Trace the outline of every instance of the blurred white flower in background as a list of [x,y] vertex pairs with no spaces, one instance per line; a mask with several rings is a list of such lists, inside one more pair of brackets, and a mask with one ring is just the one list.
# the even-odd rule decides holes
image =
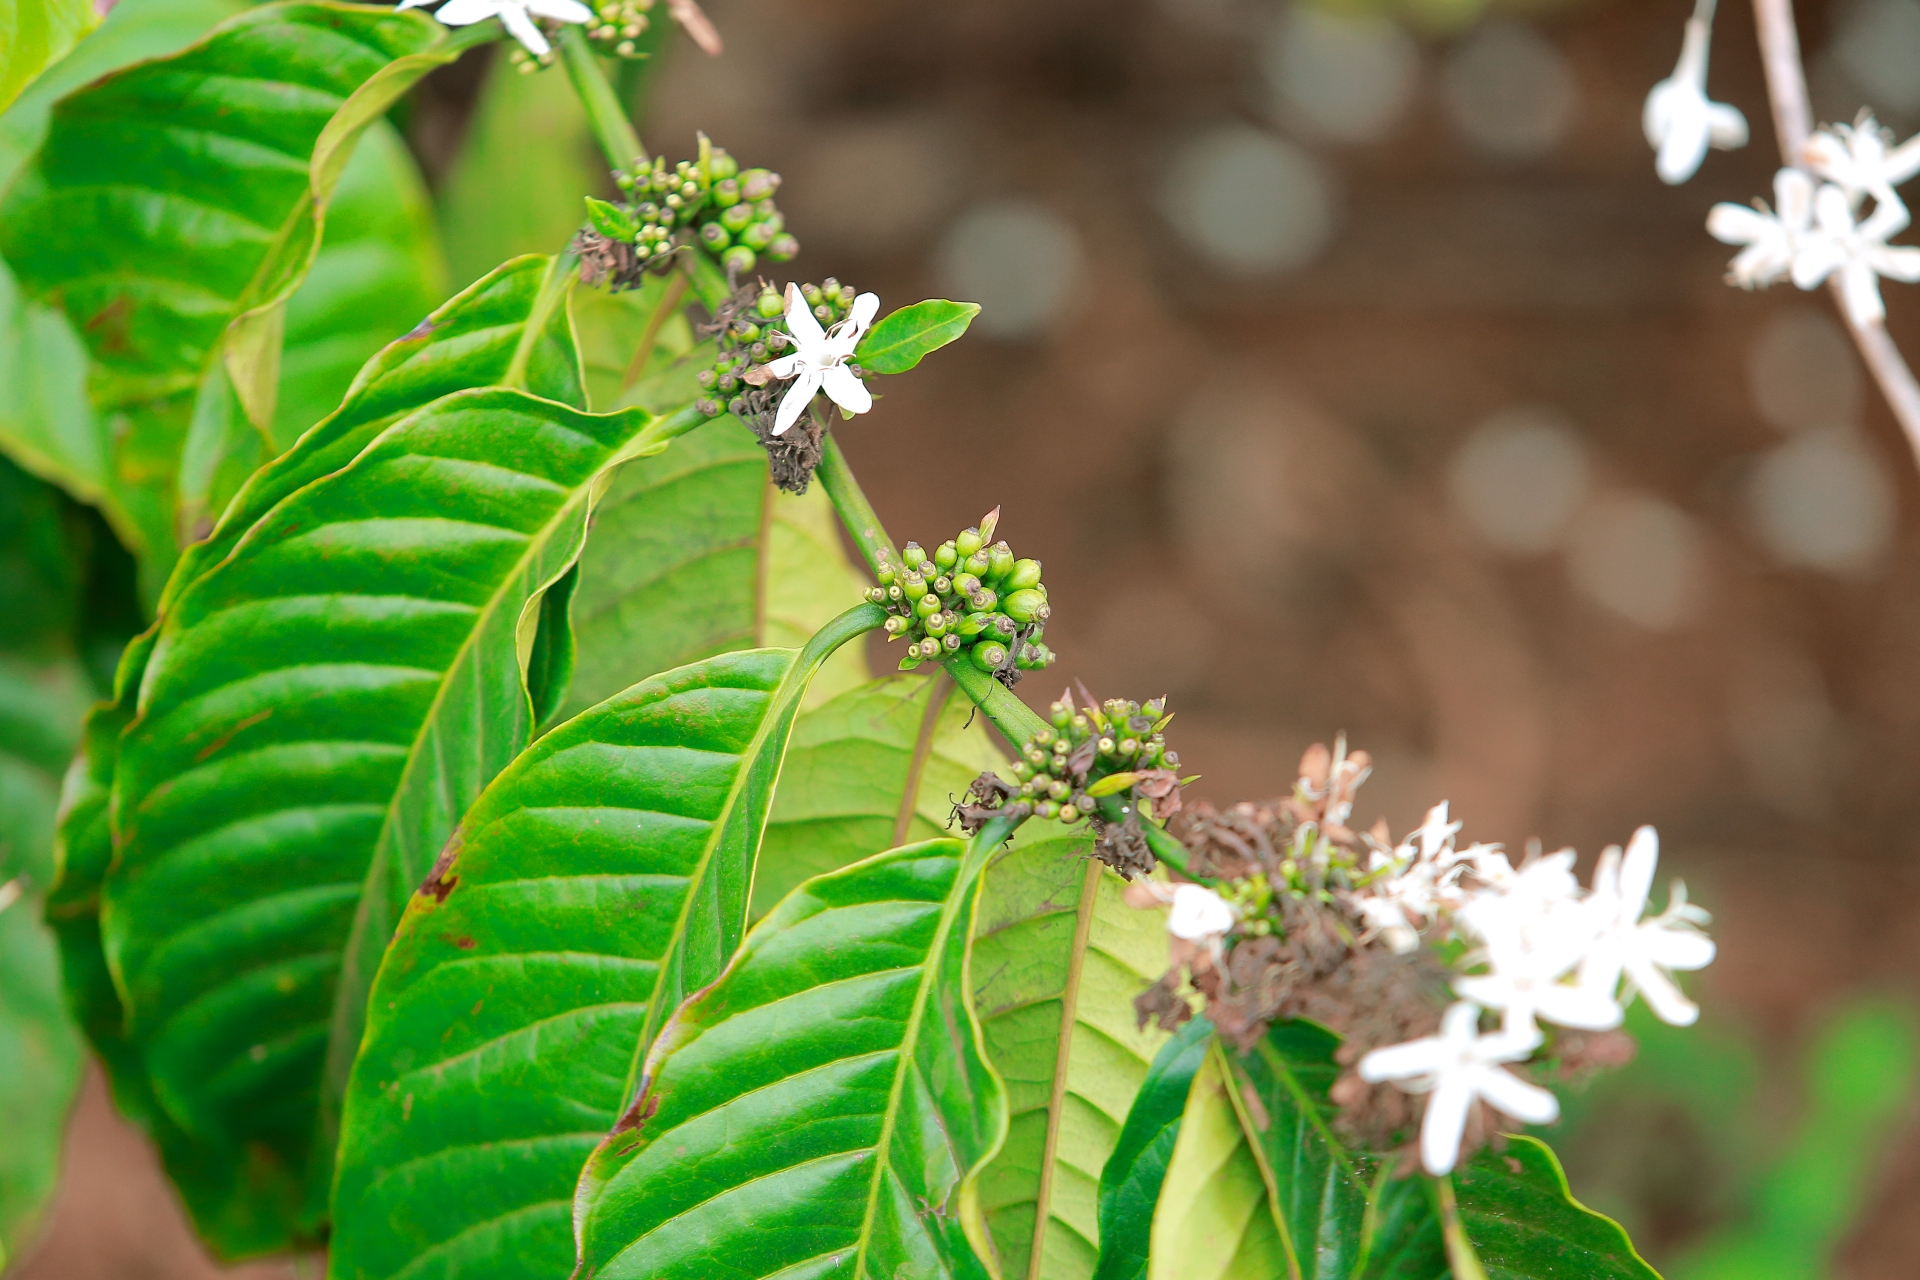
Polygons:
[[1629,990],[1644,996],[1656,1015],[1671,1025],[1691,1025],[1698,1017],[1698,1007],[1684,996],[1671,977],[1671,970],[1698,970],[1712,962],[1717,949],[1699,928],[1710,920],[1706,912],[1688,903],[1683,882],[1674,882],[1667,910],[1658,916],[1644,919],[1658,858],[1658,839],[1653,827],[1643,826],[1635,832],[1623,855],[1617,845],[1604,851],[1594,874],[1593,893],[1588,905],[1600,916],[1600,931],[1582,963],[1581,987],[1610,998],[1624,980]]
[[1673,74],[1650,90],[1643,111],[1643,128],[1649,144],[1656,150],[1656,173],[1671,186],[1685,182],[1697,172],[1710,146],[1728,151],[1745,146],[1750,136],[1744,114],[1730,105],[1712,102],[1705,95],[1714,0],[1701,0],[1684,30],[1682,51]]
[[1183,883],[1173,888],[1167,923],[1168,931],[1178,938],[1195,942],[1217,940],[1233,927],[1236,917],[1233,908],[1214,891],[1197,884]]

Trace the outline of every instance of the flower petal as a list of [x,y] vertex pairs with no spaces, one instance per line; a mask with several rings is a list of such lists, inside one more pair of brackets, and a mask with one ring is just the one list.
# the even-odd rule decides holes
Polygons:
[[809,368],[803,370],[786,392],[780,404],[772,434],[776,436],[782,435],[796,423],[812,401],[821,384],[820,370]]
[[1697,172],[1709,148],[1709,129],[1706,114],[1697,108],[1703,104],[1690,103],[1688,109],[1675,112],[1656,156],[1656,173],[1668,185],[1681,185]]
[[1656,1015],[1669,1025],[1682,1026],[1692,1025],[1697,1020],[1699,1012],[1697,1005],[1688,1000],[1671,978],[1652,965],[1644,962],[1628,962],[1627,977],[1637,991],[1644,996]]
[[1734,150],[1746,146],[1750,137],[1749,127],[1745,117],[1737,108],[1727,104],[1708,102],[1706,106],[1709,138],[1713,147],[1723,150]]
[[1812,179],[1799,169],[1783,168],[1776,173],[1774,184],[1777,216],[1783,225],[1791,229],[1804,229],[1810,225],[1814,200],[1814,185]]
[[1456,1073],[1443,1078],[1428,1098],[1421,1134],[1422,1162],[1429,1173],[1438,1176],[1448,1173],[1457,1161],[1468,1114],[1475,1100],[1475,1090],[1466,1078]]
[[806,362],[800,354],[790,354],[767,362],[766,368],[771,376],[778,379],[785,379],[795,376],[806,366]]
[[499,15],[503,7],[502,0],[450,0],[434,13],[436,18],[444,24],[451,26],[470,25]]
[[1436,1036],[1423,1038],[1373,1050],[1363,1057],[1356,1068],[1362,1080],[1375,1083],[1391,1080],[1402,1081],[1433,1075],[1449,1056]]
[[1478,1092],[1500,1112],[1515,1119],[1532,1124],[1547,1124],[1558,1118],[1559,1110],[1557,1099],[1550,1091],[1522,1080],[1504,1068],[1486,1068],[1477,1079]]
[[826,335],[809,308],[797,285],[790,283],[787,292],[787,308],[785,320],[790,333],[795,340],[802,354],[817,349],[824,343]]
[[1619,890],[1622,901],[1621,914],[1628,923],[1637,922],[1643,912],[1649,896],[1658,861],[1658,838],[1656,828],[1644,824],[1633,833],[1622,858],[1619,870]]
[[528,15],[526,8],[521,4],[506,4],[501,6],[499,16],[509,32],[532,54],[543,57],[551,51],[551,46],[537,26]]
[[1920,282],[1920,247],[1904,246],[1884,246],[1874,253],[1872,265],[1878,274],[1905,282]]
[[1712,236],[1724,243],[1735,245],[1752,245],[1779,233],[1779,223],[1774,217],[1753,208],[1729,202],[1722,202],[1713,207],[1707,220],[1707,229]]
[[856,414],[868,412],[872,406],[872,397],[864,383],[843,364],[830,367],[824,373],[823,386],[829,397],[842,408]]
[[1539,1017],[1561,1026],[1586,1030],[1607,1030],[1619,1026],[1624,1012],[1610,994],[1594,988],[1555,984],[1540,993],[1535,1005]]
[[1717,948],[1710,938],[1689,929],[1679,929],[1649,925],[1637,931],[1637,943],[1643,955],[1654,964],[1669,970],[1695,970],[1706,967],[1715,957]]
[[594,15],[592,9],[576,0],[527,0],[527,8],[534,14],[565,23],[579,24],[591,21]]

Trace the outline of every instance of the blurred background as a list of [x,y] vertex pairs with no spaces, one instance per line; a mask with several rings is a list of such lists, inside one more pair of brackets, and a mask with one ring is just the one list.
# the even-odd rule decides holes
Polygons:
[[[746,162],[779,169],[800,280],[834,274],[896,305],[935,294],[984,304],[969,340],[940,353],[839,434],[894,536],[939,540],[1001,503],[1004,536],[1046,562],[1060,665],[1020,691],[1041,706],[1072,676],[1101,696],[1171,696],[1180,752],[1217,803],[1286,792],[1303,747],[1343,731],[1378,762],[1356,816],[1405,829],[1443,798],[1474,840],[1578,846],[1585,861],[1644,821],[1660,827],[1665,871],[1713,911],[1720,958],[1693,986],[1707,1012],[1690,1032],[1637,1020],[1643,1055],[1630,1070],[1570,1095],[1557,1132],[1575,1195],[1624,1221],[1651,1261],[1676,1280],[1920,1275],[1920,1097],[1915,1030],[1920,914],[1920,472],[1821,293],[1742,293],[1721,283],[1729,251],[1703,232],[1711,203],[1767,195],[1777,156],[1747,6],[1728,0],[1718,20],[1710,92],[1747,113],[1755,140],[1675,190],[1659,184],[1638,122],[1644,95],[1677,58],[1687,0],[989,0],[907,5],[869,0],[712,0],[727,53],[709,62],[681,40],[634,86],[649,147],[691,155],[697,126]],[[563,78],[474,55],[423,85],[401,121],[434,195],[456,286],[518,251],[552,251],[579,221],[578,192],[609,186]],[[147,1152],[90,1079],[70,1138],[66,1178],[43,1244],[10,1274],[33,1279],[218,1275],[190,1240]],[[1846,121],[1867,103],[1904,137],[1920,125],[1920,0],[1803,0],[1798,6],[1818,117]],[[1888,286],[1891,329],[1920,358],[1920,296]]]

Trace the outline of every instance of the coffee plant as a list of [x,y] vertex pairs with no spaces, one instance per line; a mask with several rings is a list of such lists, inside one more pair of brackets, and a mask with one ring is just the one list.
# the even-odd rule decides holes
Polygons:
[[[1649,915],[1658,843],[1646,828],[1578,884],[1572,856],[1459,844],[1444,803],[1404,839],[1351,820],[1366,753],[1316,746],[1268,800],[1220,808],[1190,799],[1166,700],[1067,689],[1041,717],[1011,691],[1059,662],[1044,640],[1053,605],[1015,510],[899,544],[871,508],[835,437],[893,379],[964,333],[977,306],[936,299],[890,310],[853,284],[780,280],[800,244],[775,200],[782,181],[703,137],[684,160],[648,152],[607,77],[677,22],[712,52],[719,39],[692,1],[448,0],[437,9],[293,0],[248,7],[128,0],[5,117],[0,552],[8,565],[0,674],[3,853],[0,1242],[16,1248],[46,1194],[85,1039],[122,1113],[146,1131],[207,1246],[226,1259],[321,1249],[339,1280],[799,1277],[1205,1278],[1652,1277],[1621,1229],[1578,1204],[1536,1126],[1558,1114],[1550,1084],[1625,1062],[1622,1005],[1637,995],[1675,1024],[1695,1015],[1673,978],[1714,953],[1683,890]],[[424,74],[503,39],[521,72],[568,78],[605,153],[610,200],[583,191],[579,234],[441,296],[418,178],[387,117]],[[29,38],[6,49],[0,97],[31,80],[96,22],[89,4],[22,0]],[[878,631],[899,669],[873,676],[862,639]]]

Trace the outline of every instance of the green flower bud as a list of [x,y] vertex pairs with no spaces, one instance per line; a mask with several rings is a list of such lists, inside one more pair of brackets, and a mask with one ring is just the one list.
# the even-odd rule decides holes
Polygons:
[[708,164],[708,172],[715,181],[732,180],[739,172],[738,161],[724,150],[716,149],[711,152]]
[[1022,646],[1015,663],[1021,670],[1039,670],[1050,664],[1050,655],[1040,647],[1029,644]]
[[723,268],[732,276],[741,276],[752,272],[757,263],[757,258],[752,249],[745,245],[736,245],[726,251],[722,258]]
[[970,573],[962,572],[952,576],[950,580],[953,591],[960,595],[969,596],[975,591],[979,590],[982,585],[978,577]]
[[1073,712],[1071,708],[1067,703],[1057,702],[1050,707],[1050,720],[1056,728],[1064,730],[1071,724]]
[[983,547],[969,554],[965,565],[969,571],[984,578],[989,575],[992,565],[991,553]]
[[755,302],[755,313],[763,319],[776,319],[783,313],[785,304],[780,294],[769,287],[763,290]]
[[1039,585],[1041,576],[1041,561],[1023,557],[1014,562],[1007,576],[1006,586],[1010,590],[1020,590],[1034,588]]
[[890,600],[897,603],[903,601],[906,597],[902,585],[896,582],[888,587],[888,595]]
[[957,554],[961,557],[971,557],[975,552],[979,551],[983,543],[980,532],[977,528],[969,528],[961,533],[953,540]]
[[1016,779],[1024,782],[1033,776],[1034,770],[1032,765],[1026,761],[1018,761],[1012,767],[1012,771]]
[[819,286],[811,283],[805,283],[800,286],[802,297],[809,307],[820,305],[823,300],[823,295]]
[[1083,815],[1076,805],[1065,805],[1062,809],[1058,820],[1064,825],[1070,825],[1081,820]]
[[1041,801],[1036,808],[1036,813],[1044,819],[1054,819],[1058,817],[1062,807],[1053,800]]
[[731,238],[727,230],[720,222],[708,221],[700,227],[699,234],[703,245],[716,254],[722,252],[730,246]]
[[878,568],[875,575],[878,582],[883,586],[892,585],[896,579],[896,571],[892,565],[887,563],[881,563]]
[[1176,770],[1181,766],[1178,754],[1172,750],[1162,751],[1162,762],[1165,768]]
[[1140,749],[1141,744],[1136,739],[1126,738],[1119,741],[1117,745],[1118,752],[1123,756],[1130,756],[1136,754]]
[[717,376],[712,369],[703,369],[696,376],[696,381],[703,387],[709,388],[715,385]]
[[1090,814],[1097,806],[1097,801],[1092,797],[1085,794],[1075,797],[1074,805],[1082,814]]
[[934,578],[932,585],[934,590],[945,597],[954,594],[951,578],[943,574]]
[[929,589],[924,579],[916,573],[909,571],[903,576],[901,584],[906,598],[917,602],[929,594]]
[[1072,789],[1066,781],[1057,780],[1048,785],[1048,794],[1051,799],[1058,801],[1066,799]]
[[755,222],[740,233],[741,243],[756,250],[766,249],[778,232],[765,223]]
[[1032,741],[1043,746],[1051,744],[1056,736],[1051,729],[1043,726],[1033,734]]
[[994,610],[998,602],[998,596],[992,589],[982,586],[970,594],[969,599],[974,610],[985,612]]
[[996,641],[984,641],[974,645],[970,652],[971,661],[979,669],[986,672],[996,671],[1006,663],[1008,653],[1005,646]]
[[1032,622],[1041,610],[1048,606],[1044,597],[1032,589],[1014,591],[1004,599],[1001,605],[1002,610],[1017,622],[1022,624]]
[[783,263],[792,260],[800,251],[800,244],[792,234],[782,233],[774,238],[764,251],[766,257],[775,262]]
[[864,594],[869,603],[882,604],[886,599],[886,592],[884,588],[877,586],[869,588]]
[[943,570],[952,570],[958,562],[958,553],[954,540],[949,540],[939,545],[934,554],[935,563]]
[[[741,233],[753,222],[751,206],[736,203],[726,208],[720,213],[719,223],[731,233]],[[775,315],[781,314],[776,310]]]
[[908,542],[902,549],[902,558],[906,566],[911,569],[918,569],[923,565],[927,557],[923,549],[915,542]]
[[950,654],[959,651],[962,641],[959,635],[949,631],[942,639],[942,644],[945,651]]
[[915,602],[915,611],[921,618],[928,618],[941,612],[941,602],[935,594],[928,592],[918,598]]
[[[823,296],[829,302],[835,301],[842,287],[836,277],[830,276],[821,282],[820,289]],[[771,212],[770,206],[767,212]]]
[[988,552],[990,562],[987,576],[997,580],[1007,578],[1016,562],[1007,543],[1002,541],[995,544]]
[[731,332],[732,337],[737,341],[744,344],[752,342],[760,337],[761,331],[759,326],[748,321],[739,320],[734,323]]
[[728,412],[734,416],[744,419],[747,411],[747,405],[745,399],[741,397],[736,397],[728,403]]
[[891,616],[885,620],[884,628],[889,636],[898,636],[910,626],[909,620],[903,617]]
[[[935,638],[942,638],[946,636],[951,625],[948,620],[949,615],[937,609],[931,615],[924,618],[923,627],[927,634]],[[934,599],[931,595],[924,599]]]

